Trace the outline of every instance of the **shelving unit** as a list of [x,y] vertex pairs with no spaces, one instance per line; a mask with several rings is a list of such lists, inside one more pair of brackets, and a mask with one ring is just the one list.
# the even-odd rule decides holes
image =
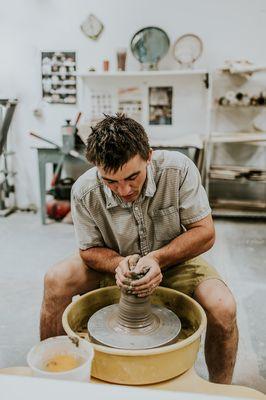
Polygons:
[[[88,108],[89,100],[89,93],[92,89],[99,88],[107,89],[115,86],[119,88],[124,87],[137,86],[142,87],[143,101],[143,119],[142,123],[147,132],[151,134],[150,139],[151,145],[155,147],[176,149],[181,148],[197,148],[203,155],[203,148],[204,138],[209,135],[211,106],[211,77],[208,69],[179,69],[175,70],[139,71],[109,71],[105,72],[91,71],[87,72],[83,71],[77,71],[76,75],[81,89],[81,109],[84,104]],[[190,77],[197,78],[199,83],[202,81],[202,85],[204,89],[204,110],[202,127],[195,134],[195,129],[188,134],[182,134],[182,130],[179,129],[178,120],[176,119],[173,124],[165,127],[157,125],[155,126],[149,125],[146,117],[148,114],[148,94],[147,89],[149,85],[154,86],[173,86],[175,90],[178,85],[179,79]],[[162,134],[160,139],[158,133],[159,129],[163,129],[168,135]],[[84,108],[83,112],[85,116],[87,108]],[[173,113],[177,112],[173,107]]]
[[43,99],[49,103],[56,104],[76,104],[76,96],[77,92],[76,87],[76,56],[75,52],[42,52],[41,55],[42,81],[42,93]]
[[[266,132],[256,131],[232,131],[222,132],[210,130],[210,134],[206,141],[205,152],[206,156],[205,161],[205,184],[206,190],[209,196],[214,216],[231,217],[251,217],[266,218],[266,162],[264,167],[259,166],[235,165],[228,165],[228,163],[215,164],[213,159],[214,153],[214,146],[226,145],[231,146],[245,145],[262,146],[266,149]],[[212,105],[213,115],[215,111],[222,112],[231,111],[233,116],[238,112],[246,111],[247,109],[256,110],[264,109],[265,105],[217,105],[212,98]],[[247,185],[248,189],[252,190],[251,185],[256,185],[256,191],[260,194],[259,198],[248,198],[236,196],[239,185]],[[218,185],[224,185],[225,198],[219,196]],[[213,79],[217,78],[215,71]],[[232,199],[227,195],[232,193]],[[230,80],[230,73],[226,73]],[[251,72],[257,72],[256,70]]]

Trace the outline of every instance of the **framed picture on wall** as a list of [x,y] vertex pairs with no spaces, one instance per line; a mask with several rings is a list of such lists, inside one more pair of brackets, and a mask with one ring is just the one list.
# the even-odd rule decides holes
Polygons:
[[57,52],[42,52],[41,55],[42,83],[42,98],[49,103],[76,104],[77,98],[76,71],[76,52],[59,51]]
[[172,101],[173,87],[149,87],[149,125],[172,125]]

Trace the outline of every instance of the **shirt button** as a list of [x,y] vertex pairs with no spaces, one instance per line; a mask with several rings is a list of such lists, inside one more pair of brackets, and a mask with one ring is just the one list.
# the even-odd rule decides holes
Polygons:
[[135,210],[138,210],[138,207],[136,205]]

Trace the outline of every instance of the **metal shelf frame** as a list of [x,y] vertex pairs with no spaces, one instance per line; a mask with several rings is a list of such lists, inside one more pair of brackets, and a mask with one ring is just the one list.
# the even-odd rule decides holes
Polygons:
[[[213,110],[219,107],[214,107],[213,85],[215,74],[220,71],[213,71],[209,77],[210,90],[209,93],[210,98],[209,105],[211,112],[210,124],[208,137],[206,137],[205,148],[204,180],[204,184],[208,197],[210,197],[210,181],[239,182],[243,183],[252,182],[261,184],[265,184],[265,198],[266,196],[266,180],[258,180],[241,177],[234,179],[211,178],[211,175],[213,167],[212,163],[213,151],[213,146],[215,145],[227,143],[227,144],[234,143],[245,143],[259,146],[261,145],[266,146],[266,132],[212,132],[212,126]],[[261,218],[266,218],[266,206],[261,208],[260,206],[257,210],[254,203],[254,210],[245,209],[245,204],[243,201],[243,209],[235,209],[234,205],[230,205],[230,201],[224,203],[219,205],[215,204],[215,200],[212,201],[213,211],[213,216],[218,217]],[[218,110],[227,109],[230,107],[224,107],[220,106]],[[231,107],[232,111],[239,107]],[[222,165],[220,165],[220,166],[222,170]],[[256,167],[251,169],[257,169]]]

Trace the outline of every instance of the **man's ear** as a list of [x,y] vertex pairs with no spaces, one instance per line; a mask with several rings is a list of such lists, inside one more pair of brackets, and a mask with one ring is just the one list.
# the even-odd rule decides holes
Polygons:
[[149,164],[151,162],[153,150],[151,148],[149,151],[147,162]]

